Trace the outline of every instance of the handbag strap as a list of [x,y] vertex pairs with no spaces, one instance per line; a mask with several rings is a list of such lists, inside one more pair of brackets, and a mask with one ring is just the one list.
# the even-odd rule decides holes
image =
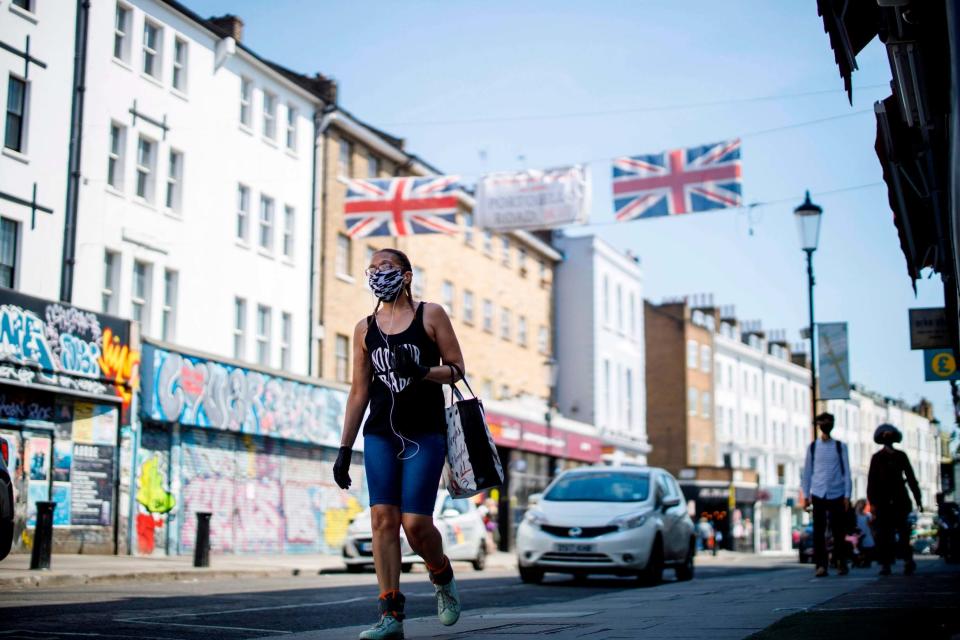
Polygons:
[[477,396],[470,386],[461,368],[458,365],[451,363],[446,364],[451,370],[451,381],[449,384],[454,394],[461,401],[465,399],[458,387],[456,386],[455,377],[453,374],[454,370],[464,382],[471,395],[475,398],[477,398]]

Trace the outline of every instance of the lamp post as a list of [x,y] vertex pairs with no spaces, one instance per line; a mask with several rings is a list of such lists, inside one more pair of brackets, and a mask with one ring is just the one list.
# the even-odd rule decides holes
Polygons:
[[552,480],[555,474],[556,462],[556,457],[553,452],[552,431],[552,417],[555,401],[555,392],[559,370],[559,365],[556,359],[552,356],[543,363],[546,369],[546,380],[548,388],[548,394],[546,411],[544,417],[547,430],[548,479]]
[[818,245],[820,223],[823,209],[811,201],[809,191],[807,191],[805,201],[794,210],[802,248],[806,255],[807,260],[809,315],[810,360],[811,374],[811,420],[813,441],[817,438],[816,427],[816,397],[817,393],[815,344],[816,336],[814,318],[814,291],[813,254]]

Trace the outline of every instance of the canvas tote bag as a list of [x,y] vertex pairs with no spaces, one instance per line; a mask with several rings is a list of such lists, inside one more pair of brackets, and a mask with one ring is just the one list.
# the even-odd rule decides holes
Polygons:
[[497,450],[486,421],[482,403],[472,390],[462,372],[456,365],[448,365],[459,373],[473,398],[465,398],[454,383],[450,384],[453,396],[451,405],[445,409],[447,428],[447,489],[452,498],[468,498],[489,489],[502,485],[504,476]]

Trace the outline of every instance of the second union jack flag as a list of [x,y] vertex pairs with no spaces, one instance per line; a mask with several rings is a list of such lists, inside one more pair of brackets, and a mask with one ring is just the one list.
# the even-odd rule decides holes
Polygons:
[[742,202],[741,187],[740,139],[685,149],[674,149],[657,154],[619,157],[613,160],[613,185],[614,210],[617,221],[696,212],[740,206]]
[[345,220],[348,234],[354,238],[370,236],[402,236],[431,233],[456,233],[459,229],[456,223],[458,180],[457,176],[434,176],[430,177],[407,177],[384,179],[343,179],[348,188],[345,203]]

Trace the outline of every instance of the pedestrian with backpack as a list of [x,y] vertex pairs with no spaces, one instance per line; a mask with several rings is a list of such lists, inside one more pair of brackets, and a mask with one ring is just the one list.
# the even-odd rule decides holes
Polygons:
[[828,555],[826,541],[826,528],[829,521],[833,539],[833,554],[839,575],[846,575],[849,571],[844,551],[847,515],[852,489],[847,447],[845,443],[831,438],[835,417],[829,413],[822,413],[816,416],[815,423],[820,431],[820,437],[810,444],[807,452],[802,478],[802,488],[804,499],[804,507],[811,504],[813,513],[814,559],[817,577],[827,577]]

